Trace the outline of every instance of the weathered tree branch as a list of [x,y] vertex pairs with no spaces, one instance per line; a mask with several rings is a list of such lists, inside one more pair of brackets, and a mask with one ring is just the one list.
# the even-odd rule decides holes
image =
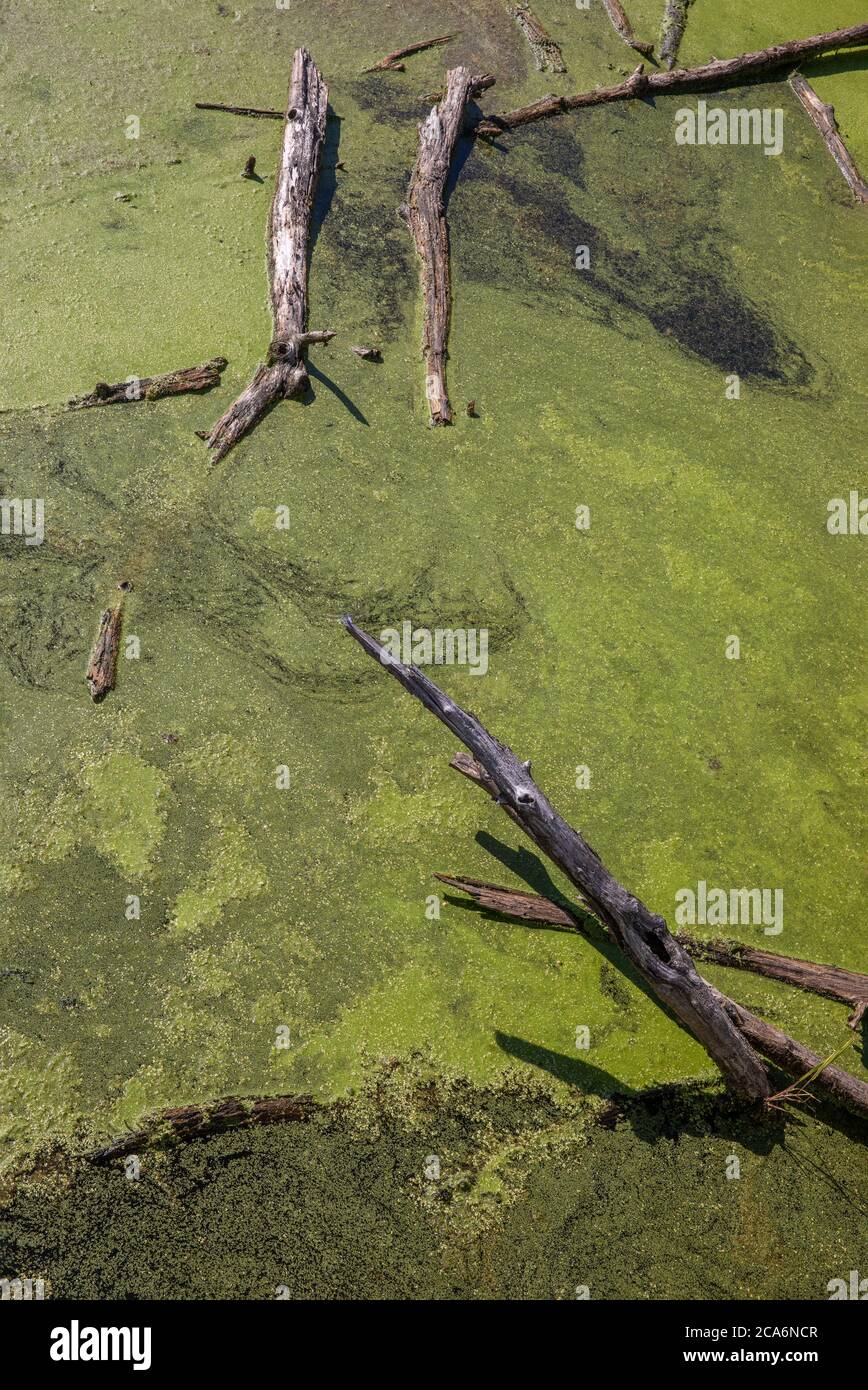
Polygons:
[[199,109],[220,111],[250,117],[285,120],[285,112],[281,110],[256,108],[211,102],[196,102],[195,107]]
[[647,57],[653,53],[653,43],[637,41],[631,24],[621,5],[619,0],[601,0],[615,30],[628,46]]
[[641,64],[625,82],[609,87],[563,97],[549,96],[526,107],[485,118],[476,125],[475,134],[490,136],[572,110],[632,98],[724,88],[741,83],[747,79],[779,70],[838,49],[858,46],[868,42],[868,22],[824,34],[781,44],[726,60],[715,60],[700,67],[645,74]]
[[[537,70],[558,73],[565,73],[566,69],[560,49],[538,18],[526,3],[507,4],[508,11],[522,31],[532,51]],[[604,0],[604,4],[617,3],[617,0]]]
[[343,625],[370,656],[381,662],[394,678],[457,736],[484,770],[497,790],[499,804],[507,808],[526,834],[565,873],[658,998],[704,1046],[734,1090],[748,1099],[763,1100],[770,1092],[766,1070],[695,968],[689,956],[672,936],[662,918],[654,914],[615,880],[583,837],[564,821],[531,778],[529,763],[522,763],[509,748],[498,742],[473,715],[454,703],[416,667],[403,664],[345,615]]
[[815,126],[818,130],[844,178],[859,203],[868,202],[868,186],[859,171],[839,132],[833,106],[822,101],[806,79],[799,72],[790,76],[790,85]]
[[664,16],[660,53],[661,60],[669,71],[674,67],[686,25],[690,0],[667,0]]
[[85,678],[89,686],[91,697],[96,704],[114,687],[122,616],[122,603],[118,603],[114,608],[104,610],[101,615],[99,630],[91,652]]
[[132,403],[142,400],[156,400],[163,396],[208,390],[220,382],[220,374],[227,364],[227,359],[218,357],[198,366],[149,377],[132,377],[126,381],[111,385],[99,381],[91,393],[70,400],[66,408],[74,410],[106,405]]
[[105,1146],[86,1155],[93,1163],[103,1163],[161,1145],[199,1138],[233,1129],[246,1128],[288,1121],[306,1121],[319,1107],[310,1095],[285,1095],[250,1099],[230,1097],[202,1106],[191,1105],[166,1110],[153,1117],[144,1129],[124,1135]]
[[451,290],[448,227],[445,214],[445,188],[456,143],[462,131],[467,104],[473,95],[493,80],[487,75],[474,76],[466,66],[448,71],[445,96],[419,127],[419,151],[410,182],[408,200],[399,210],[412,231],[420,263],[420,275],[423,298],[423,353],[426,363],[426,393],[431,423],[435,426],[451,424],[453,417],[446,386],[447,345],[451,310]]
[[273,335],[266,364],[259,367],[251,383],[213,427],[207,440],[215,462],[223,458],[240,438],[253,427],[275,401],[303,393],[310,385],[303,352],[308,343],[329,341],[333,332],[306,332],[309,228],[325,135],[328,89],[307,49],[299,48],[294,57],[285,118],[281,159],[268,226],[268,271],[273,323]]
[[458,37],[457,32],[444,35],[417,42],[388,54],[371,67],[364,69],[362,73],[367,74],[382,70],[397,71],[405,71],[405,64],[400,60],[433,47],[447,44]]

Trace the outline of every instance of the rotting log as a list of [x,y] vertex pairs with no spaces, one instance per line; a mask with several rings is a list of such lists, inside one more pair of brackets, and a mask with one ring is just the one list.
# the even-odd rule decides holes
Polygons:
[[379,71],[405,71],[405,65],[403,59],[434,47],[447,44],[459,36],[456,32],[420,41],[399,49],[387,55],[372,66],[363,70],[363,75]]
[[399,210],[412,232],[420,262],[420,275],[423,300],[423,354],[426,364],[426,392],[431,424],[435,426],[452,424],[453,416],[446,387],[446,367],[451,298],[448,227],[445,212],[445,189],[457,140],[462,132],[467,105],[471,97],[494,81],[487,75],[474,75],[464,66],[448,71],[445,96],[419,127],[419,152],[411,175],[408,200]]
[[207,438],[214,462],[220,461],[276,401],[304,393],[310,384],[303,353],[307,345],[331,340],[333,332],[306,332],[309,228],[325,135],[328,89],[307,49],[301,47],[295,52],[285,115],[281,158],[268,225],[268,272],[273,325],[273,333],[266,364],[258,368],[251,383],[212,428]]
[[[857,1026],[868,1003],[868,975],[831,965],[802,960],[752,947],[735,941],[705,941],[680,932],[675,937],[695,961],[709,962],[771,978],[847,1005],[854,1011],[848,1023],[853,1027]],[[587,937],[588,933],[579,917],[547,898],[527,891],[513,889],[466,877],[438,873],[434,876],[449,887],[466,894],[487,910],[538,923],[574,930]]]
[[625,44],[647,57],[653,53],[653,43],[637,41],[631,24],[619,0],[602,0],[603,5],[614,28]]
[[285,120],[285,111],[268,108],[267,109],[233,105],[214,102],[195,102],[196,109],[219,111],[249,117]]
[[666,923],[617,882],[582,836],[561,817],[531,777],[529,762],[522,763],[511,750],[494,738],[476,717],[453,702],[418,667],[406,666],[345,615],[342,621],[349,634],[411,694],[436,716],[465,746],[495,787],[498,801],[533,842],[564,872],[654,993],[706,1049],[734,1091],[749,1100],[763,1101],[771,1092],[765,1067],[668,929]]
[[310,1095],[284,1095],[253,1098],[228,1097],[203,1106],[191,1105],[166,1110],[153,1117],[143,1129],[124,1135],[87,1155],[91,1162],[103,1163],[148,1149],[201,1138],[239,1128],[247,1128],[291,1121],[306,1121],[320,1108]]
[[[563,74],[567,71],[560,49],[535,14],[526,3],[507,4],[508,11],[522,31],[531,49],[537,70]],[[607,5],[611,0],[603,0]]]
[[793,73],[789,80],[795,94],[822,137],[841,173],[859,203],[868,203],[868,187],[856,165],[839,132],[833,105],[822,101],[810,84],[800,73]]
[[487,116],[474,127],[477,135],[491,136],[573,110],[621,100],[664,94],[723,89],[767,73],[773,73],[838,49],[855,47],[868,42],[868,22],[827,33],[776,45],[727,60],[715,59],[703,66],[646,74],[641,63],[623,83],[569,96],[548,96],[528,106],[505,113]]
[[90,394],[71,399],[66,408],[74,410],[113,404],[124,404],[144,400],[154,400],[170,395],[205,391],[219,384],[221,373],[227,364],[227,358],[217,357],[198,366],[174,371],[160,375],[140,378],[133,376],[123,382],[112,384],[98,382]]
[[663,29],[660,48],[660,57],[667,70],[671,70],[675,65],[686,25],[690,0],[667,0],[663,21]]
[[122,619],[122,602],[113,607],[102,612],[97,636],[92,649],[85,676],[89,687],[92,700],[98,703],[114,687]]

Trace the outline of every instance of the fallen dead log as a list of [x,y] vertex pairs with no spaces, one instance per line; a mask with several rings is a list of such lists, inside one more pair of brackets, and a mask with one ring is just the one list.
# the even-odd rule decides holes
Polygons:
[[664,11],[663,28],[660,50],[660,56],[667,69],[671,70],[675,65],[686,25],[690,0],[668,0]]
[[331,340],[333,332],[306,332],[309,228],[325,135],[328,89],[307,49],[301,47],[295,52],[285,115],[281,158],[268,225],[268,271],[273,324],[273,333],[266,364],[259,367],[251,383],[212,428],[207,438],[214,462],[220,461],[276,401],[303,393],[310,384],[303,353],[307,345]]
[[656,995],[705,1048],[735,1092],[750,1100],[764,1100],[771,1091],[764,1066],[669,930],[666,923],[617,882],[582,836],[565,822],[531,778],[529,763],[522,763],[509,748],[497,741],[474,716],[453,702],[416,667],[403,664],[345,615],[342,623],[353,638],[462,742],[496,790],[498,801],[535,844],[566,874],[595,915],[603,922],[622,951]]
[[202,1138],[230,1130],[293,1121],[306,1121],[320,1108],[310,1095],[285,1095],[250,1099],[230,1097],[202,1106],[191,1105],[165,1110],[151,1119],[145,1128],[125,1135],[86,1155],[92,1163],[103,1163],[151,1148]]
[[[844,1003],[854,1011],[848,1023],[855,1028],[868,1004],[868,976],[839,967],[802,960],[770,952],[732,941],[704,941],[679,932],[676,938],[694,960],[710,962],[753,973],[790,984],[799,989]],[[436,873],[435,877],[449,887],[466,894],[487,910],[542,924],[568,928],[587,936],[587,931],[579,918],[568,910],[546,898],[526,891],[507,888],[474,879]]]
[[805,78],[800,73],[793,73],[789,79],[791,87],[823,139],[844,178],[859,203],[868,202],[868,185],[862,177],[849,151],[840,135],[833,106],[823,102]]
[[285,119],[285,111],[273,109],[266,109],[232,105],[213,102],[196,102],[194,106],[198,109],[220,111],[232,114],[258,118],[265,118],[281,120]]
[[104,382],[98,382],[91,393],[70,400],[66,409],[75,410],[105,405],[131,403],[142,400],[154,400],[170,395],[207,390],[220,383],[220,374],[227,364],[227,359],[218,357],[200,365],[150,377],[132,377],[125,381],[111,385]]
[[615,30],[628,46],[645,56],[650,56],[653,52],[653,44],[637,40],[631,24],[619,0],[602,0],[603,5]]
[[426,393],[431,423],[435,426],[451,424],[453,417],[446,386],[447,343],[451,310],[451,291],[448,228],[445,213],[445,188],[456,143],[464,125],[466,107],[471,97],[494,81],[487,75],[474,75],[464,66],[448,71],[445,96],[419,127],[419,151],[411,177],[407,202],[399,210],[412,232],[420,262],[420,275],[423,300],[423,353],[426,363]]
[[405,72],[405,65],[402,60],[407,57],[434,47],[447,44],[459,36],[456,32],[417,42],[397,50],[381,59],[371,67],[364,69],[362,73],[367,74],[383,70]]
[[[507,5],[508,11],[522,31],[531,49],[537,70],[558,73],[565,73],[566,69],[560,49],[538,18],[525,2]],[[604,4],[612,3],[612,0],[604,0]]]
[[118,603],[114,608],[104,610],[101,615],[99,630],[90,655],[85,677],[89,687],[92,700],[96,703],[103,699],[114,686],[122,618],[122,603]]
[[704,66],[646,74],[641,63],[627,80],[617,85],[564,97],[550,96],[528,106],[505,113],[486,117],[475,126],[476,135],[490,136],[569,111],[621,100],[664,94],[723,89],[767,73],[772,73],[838,49],[855,47],[868,42],[868,22],[828,33],[781,44],[726,60],[715,59]]

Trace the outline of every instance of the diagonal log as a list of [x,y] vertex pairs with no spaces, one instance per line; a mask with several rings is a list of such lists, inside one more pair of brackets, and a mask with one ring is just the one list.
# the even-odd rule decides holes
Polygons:
[[88,1154],[90,1161],[100,1164],[154,1147],[205,1137],[232,1129],[256,1127],[290,1121],[306,1122],[320,1108],[310,1095],[281,1095],[269,1097],[247,1098],[229,1097],[204,1105],[190,1105],[165,1110],[149,1119],[145,1128],[121,1136],[107,1145]]
[[446,45],[458,37],[457,33],[451,33],[429,39],[416,42],[407,46],[394,51],[387,55],[372,66],[363,70],[363,74],[368,74],[380,71],[405,71],[405,64],[400,60],[436,46]]
[[717,90],[740,84],[751,78],[775,73],[837,49],[854,47],[868,43],[868,22],[831,32],[781,44],[726,60],[715,59],[704,66],[645,74],[641,63],[628,80],[617,85],[564,97],[548,96],[528,106],[483,119],[475,127],[475,134],[490,136],[569,111],[625,99],[651,97],[662,94]]
[[214,451],[213,461],[219,461],[276,401],[304,393],[310,384],[303,353],[307,344],[330,341],[333,332],[306,332],[309,228],[325,135],[328,89],[306,48],[295,51],[285,117],[281,158],[268,225],[268,272],[273,325],[273,333],[266,364],[259,367],[251,383],[213,427],[206,441]]
[[648,42],[641,42],[637,40],[631,24],[619,0],[602,0],[603,5],[615,30],[627,45],[645,56],[650,56],[653,52],[653,44]]
[[426,363],[426,392],[431,424],[435,426],[452,424],[453,416],[446,388],[447,345],[451,310],[451,292],[448,227],[445,214],[445,189],[456,143],[464,125],[466,106],[473,95],[492,82],[489,76],[474,75],[464,66],[448,71],[445,95],[419,127],[419,151],[411,177],[407,202],[399,210],[412,232],[420,262],[420,275],[423,300],[423,353]]
[[792,89],[815,126],[818,130],[844,178],[859,203],[868,202],[868,186],[840,135],[833,106],[823,102],[806,79],[800,73],[793,73],[789,80]]
[[516,3],[507,5],[509,13],[523,33],[532,51],[537,70],[558,73],[565,73],[566,69],[560,49],[538,18],[526,3]]
[[341,620],[352,637],[461,741],[484,770],[498,792],[498,802],[507,809],[526,834],[565,873],[651,989],[700,1042],[736,1092],[748,1099],[763,1100],[770,1094],[768,1076],[758,1057],[704,980],[698,974],[688,954],[671,935],[664,921],[618,883],[583,837],[560,816],[531,777],[529,763],[522,763],[513,752],[490,734],[475,716],[456,705],[415,666],[406,666],[346,616]]

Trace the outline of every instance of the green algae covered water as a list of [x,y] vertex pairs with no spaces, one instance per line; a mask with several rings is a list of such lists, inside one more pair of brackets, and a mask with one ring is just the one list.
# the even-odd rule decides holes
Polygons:
[[[863,894],[864,536],[829,534],[828,502],[863,487],[864,331],[853,309],[865,279],[865,218],[785,81],[713,96],[724,109],[762,103],[782,110],[783,148],[677,146],[673,98],[592,108],[486,144],[461,141],[448,201],[455,292],[448,378],[457,421],[450,431],[425,428],[416,263],[399,207],[415,155],[416,127],[450,64],[496,73],[486,111],[621,79],[635,64],[601,10],[542,0],[534,7],[564,51],[567,75],[537,74],[521,35],[496,0],[436,4],[330,3],[60,5],[7,5],[3,31],[2,291],[9,321],[0,402],[0,495],[45,500],[45,543],[0,536],[0,826],[0,1168],[10,1202],[23,1172],[37,1173],[39,1200],[20,1192],[3,1228],[15,1270],[33,1266],[66,1290],[90,1231],[69,1216],[70,1191],[100,1211],[110,1177],[66,1174],[55,1153],[78,1155],[160,1109],[230,1095],[308,1091],[325,1104],[368,1092],[383,1065],[425,1066],[438,1095],[436,1128],[453,1124],[455,1077],[477,1097],[487,1139],[455,1163],[494,1197],[439,1205],[418,1183],[433,1141],[403,1117],[377,1118],[378,1165],[393,1175],[399,1293],[564,1296],[583,1278],[541,1256],[602,1174],[629,1171],[644,1140],[625,1114],[609,1129],[578,1124],[570,1107],[667,1088],[661,1107],[684,1118],[680,1086],[718,1087],[709,1058],[616,962],[579,938],[492,919],[436,893],[435,870],[566,895],[502,815],[447,768],[455,741],[365,659],[337,623],[347,610],[365,627],[486,628],[488,671],[444,667],[433,675],[519,753],[621,881],[673,924],[677,893],[698,884],[781,890],[782,931],[736,923],[724,934],[796,956],[864,969]],[[736,1128],[751,1181],[724,1181],[728,1134],[705,1119],[682,1147],[664,1121],[654,1200],[693,1190],[709,1214],[709,1264],[652,1276],[659,1296],[823,1297],[827,1280],[857,1262],[843,1236],[859,1193],[857,1136],[807,1115],[775,1138]],[[296,45],[307,44],[330,84],[331,115],[310,260],[311,323],[338,335],[311,355],[313,397],[278,407],[217,467],[199,439],[250,378],[270,339],[263,238],[281,125],[195,109],[197,99],[280,108]],[[722,9],[695,0],[680,55],[686,65],[857,22],[858,6],[794,0],[758,17],[744,0]],[[839,1066],[864,1077],[861,1043],[839,1005],[711,966],[712,981],[825,1056],[846,1042]],[[104,381],[191,365],[222,354],[230,364],[212,393],[67,415],[62,403]],[[250,1162],[228,1165],[225,1193],[249,1193],[259,1144],[283,1166],[327,1164],[327,1146],[363,1143],[364,1123],[328,1109],[320,1127],[249,1139]],[[860,50],[805,67],[863,170],[868,164],[864,56]],[[98,616],[129,580],[117,689],[94,707],[83,678]],[[604,1258],[600,1216],[576,1238],[594,1257],[600,1297],[651,1295],[632,1264]],[[455,29],[456,41],[408,60],[406,73],[360,73],[390,48]],[[797,1209],[806,1236],[798,1281],[767,1259]],[[638,1223],[651,1189],[613,1183],[607,1207]],[[525,1140],[535,1126],[572,1159],[552,1170]],[[629,10],[637,34],[657,40],[660,6],[639,0]],[[150,1243],[168,1240],[165,1210],[149,1196],[140,1215]],[[184,1207],[184,1163],[210,1163],[206,1154],[179,1160],[163,1178]],[[382,364],[360,361],[349,344],[379,345]],[[521,1092],[521,1121],[505,1117],[511,1087]],[[252,153],[263,183],[238,177]],[[202,1272],[186,1288],[218,1296]]]

